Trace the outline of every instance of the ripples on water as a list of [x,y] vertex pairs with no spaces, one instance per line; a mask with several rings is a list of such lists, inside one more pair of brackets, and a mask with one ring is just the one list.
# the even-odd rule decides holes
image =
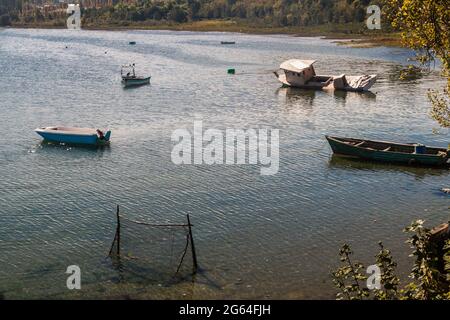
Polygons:
[[[385,48],[365,49],[346,48],[321,39],[233,34],[156,31],[115,32],[7,29],[0,31],[0,107],[0,171],[1,183],[0,248],[0,291],[7,297],[77,297],[224,298],[333,298],[334,291],[328,272],[338,264],[338,248],[344,242],[350,242],[361,261],[372,262],[378,239],[392,249],[403,271],[408,269],[407,250],[401,229],[415,218],[424,218],[432,225],[448,220],[448,197],[439,196],[436,191],[449,182],[448,170],[415,169],[350,161],[334,158],[323,136],[329,134],[411,142],[416,141],[446,147],[448,132],[431,133],[436,124],[427,116],[426,90],[442,84],[434,74],[410,82],[400,82],[392,75],[411,53],[405,50]],[[160,222],[178,222],[191,213],[202,272],[195,280],[169,285],[117,282],[117,275],[106,257],[115,229],[114,206],[121,203],[126,216]],[[179,128],[192,129],[194,119],[202,119],[204,128],[255,128],[267,126],[280,129],[280,172],[274,176],[260,176],[258,166],[174,166],[170,160],[172,130]],[[271,72],[284,60],[293,57],[319,60],[316,67],[319,73],[340,74],[378,73],[380,77],[371,94],[331,93],[281,88]],[[112,145],[102,150],[43,144],[33,130],[37,127],[59,124],[112,128]],[[123,91],[119,79],[120,65],[135,62],[140,72],[152,74],[152,86]],[[65,268],[76,263],[82,270],[83,290],[75,293],[67,291]],[[221,46],[219,41],[236,40],[236,46]],[[225,74],[229,67],[237,68],[234,76]],[[137,41],[137,46],[129,46],[128,41]]]

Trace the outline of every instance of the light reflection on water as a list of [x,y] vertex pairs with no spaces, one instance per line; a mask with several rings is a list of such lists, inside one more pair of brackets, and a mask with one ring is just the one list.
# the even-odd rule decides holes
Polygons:
[[[447,146],[448,132],[433,134],[431,129],[437,125],[428,117],[426,90],[441,85],[434,73],[403,83],[392,75],[411,52],[391,48],[349,49],[321,39],[236,34],[147,31],[118,32],[8,29],[0,33],[1,92],[0,165],[2,208],[0,218],[0,290],[6,298],[44,297],[251,298],[333,298],[334,291],[328,272],[338,264],[338,248],[344,242],[350,242],[361,261],[371,262],[379,239],[398,257],[403,273],[408,269],[407,250],[401,230],[415,218],[425,218],[431,226],[448,220],[448,198],[436,191],[449,183],[448,171],[354,162],[333,157],[323,135],[327,134]],[[194,232],[202,271],[193,280],[172,283],[118,282],[118,274],[106,257],[114,234],[115,204],[121,204],[126,216],[160,222],[180,222],[189,212],[195,225]],[[280,172],[274,176],[260,176],[258,166],[174,166],[170,160],[172,130],[180,128],[192,129],[194,119],[202,119],[204,128],[254,128],[266,126],[280,129]],[[283,60],[294,57],[319,60],[316,67],[319,73],[336,74],[378,73],[380,77],[370,94],[327,92],[281,88],[272,73]],[[113,129],[111,147],[94,149],[43,144],[33,130],[37,127],[60,124]],[[141,73],[152,73],[151,86],[124,91],[118,77],[120,65],[134,62]],[[83,291],[67,292],[65,268],[71,264],[79,264],[83,273]],[[220,46],[220,40],[236,39],[235,46]],[[237,75],[227,75],[226,69],[236,67]],[[136,46],[127,45],[130,40],[138,42]]]

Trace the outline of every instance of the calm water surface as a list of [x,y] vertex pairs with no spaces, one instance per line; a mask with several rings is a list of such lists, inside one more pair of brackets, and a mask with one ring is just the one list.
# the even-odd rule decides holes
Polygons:
[[[402,228],[415,219],[422,218],[431,226],[448,220],[449,197],[440,194],[438,189],[449,184],[449,172],[445,170],[406,168],[334,159],[323,135],[328,134],[423,143],[447,147],[448,131],[432,132],[436,125],[428,116],[426,90],[443,84],[435,73],[413,81],[397,81],[396,71],[412,53],[396,48],[350,49],[316,38],[160,31],[130,31],[124,32],[0,29],[0,251],[0,293],[6,298],[86,298],[109,297],[181,298],[333,298],[335,292],[329,275],[339,262],[337,255],[341,243],[350,242],[359,259],[366,263],[372,262],[380,239],[393,250],[403,273],[409,269],[408,250]],[[119,203],[128,217],[156,222],[183,222],[187,213],[191,215],[202,272],[193,279],[167,284],[150,281],[120,281],[107,256],[115,228],[114,207]],[[201,119],[205,128],[251,128],[268,127],[280,129],[280,170],[276,176],[260,176],[258,165],[175,166],[170,159],[172,131],[179,128],[192,129],[194,119]],[[335,93],[282,89],[272,73],[283,60],[295,57],[320,60],[315,69],[320,73],[339,74],[377,73],[381,76],[371,91],[375,94]],[[41,144],[41,139],[32,131],[37,127],[57,124],[112,128],[113,134],[111,148],[95,149]],[[119,82],[120,65],[135,62],[140,72],[152,74],[152,85],[125,91]],[[78,264],[82,271],[82,291],[70,292],[66,289],[66,266]],[[219,41],[236,41],[236,45],[222,46]],[[231,77],[225,70],[234,67],[238,73]],[[137,41],[137,46],[129,46],[128,41]]]

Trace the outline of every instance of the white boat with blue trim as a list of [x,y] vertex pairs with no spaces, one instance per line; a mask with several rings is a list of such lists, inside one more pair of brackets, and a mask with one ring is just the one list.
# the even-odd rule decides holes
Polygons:
[[56,126],[52,127],[44,127],[36,129],[35,132],[41,136],[45,141],[48,141],[60,143],[74,144],[93,145],[104,145],[109,143],[111,136],[111,131],[107,130],[105,134],[102,130],[91,128],[81,128],[73,127]]

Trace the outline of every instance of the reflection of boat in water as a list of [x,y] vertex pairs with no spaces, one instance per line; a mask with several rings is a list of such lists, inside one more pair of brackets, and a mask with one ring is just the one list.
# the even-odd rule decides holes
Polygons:
[[[353,91],[333,90],[332,93],[336,100],[343,100],[356,98],[362,100],[372,100],[376,99],[376,94],[370,91]],[[327,92],[329,91],[324,91]]]
[[282,99],[284,103],[294,106],[312,106],[316,97],[316,90],[311,90],[292,87],[281,87],[277,89],[276,93],[278,97]]
[[444,174],[449,175],[450,171],[444,167],[434,167],[432,168],[416,166],[407,166],[396,164],[379,162],[371,161],[361,161],[357,158],[345,157],[333,154],[330,159],[328,163],[329,168],[339,169],[343,170],[360,171],[370,171],[393,172],[401,172],[413,175],[419,178],[427,176],[439,176]]
[[279,87],[276,91],[279,96],[285,96],[289,98],[295,99],[304,97],[305,98],[313,98],[315,97],[317,92],[315,90],[305,89],[293,87]]
[[334,153],[339,155],[367,160],[393,163],[423,166],[448,166],[450,154],[449,151],[443,148],[428,147],[418,144],[402,144],[390,142],[366,140],[361,139],[345,138],[326,136],[327,139]]
[[284,62],[280,65],[280,69],[284,72],[281,74],[274,72],[278,79],[283,85],[308,89],[330,89],[350,91],[366,91],[370,89],[375,82],[377,77],[376,75],[370,75],[348,76],[344,74],[338,76],[320,75],[316,75],[313,65],[316,60],[306,60],[292,59]]
[[[351,92],[339,90],[335,90],[331,91],[321,91],[325,94],[333,95],[337,100],[355,99],[364,100],[371,100],[376,99],[376,95],[370,91],[363,91]],[[315,98],[317,94],[317,90],[294,87],[290,87],[285,86],[279,87],[276,91],[278,95],[282,96],[286,96],[288,98],[293,99],[300,98],[304,97]]]
[[99,129],[86,128],[64,127],[61,126],[57,127],[45,127],[36,129],[35,132],[44,138],[45,141],[49,141],[53,142],[70,144],[89,145],[101,145],[108,144],[110,140],[111,135],[111,131],[107,131],[105,134]]
[[376,95],[369,91],[359,92],[351,92],[338,90],[326,91],[320,91],[309,89],[305,89],[294,87],[289,87],[283,86],[276,89],[276,94],[284,104],[301,107],[304,106],[313,106],[315,103],[322,104],[324,98],[329,101],[328,95],[333,97],[337,105],[344,105],[348,103],[357,104],[365,104],[376,100]]
[[147,84],[149,84],[151,76],[147,77],[140,77],[136,76],[135,68],[135,64],[130,64],[132,65],[128,65],[122,66],[121,71],[122,82],[125,87],[139,86]]

